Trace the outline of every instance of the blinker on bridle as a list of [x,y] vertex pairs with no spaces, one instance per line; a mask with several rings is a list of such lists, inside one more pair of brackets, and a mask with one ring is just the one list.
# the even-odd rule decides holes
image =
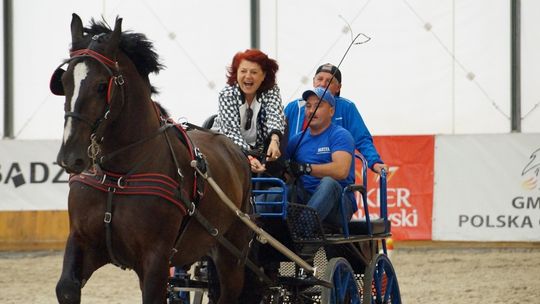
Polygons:
[[65,71],[62,67],[67,64],[76,59],[83,58],[91,58],[97,61],[103,66],[110,76],[108,83],[106,100],[107,106],[103,117],[99,118],[94,122],[77,112],[65,111],[65,118],[72,117],[81,121],[89,125],[93,133],[103,120],[107,119],[109,112],[110,104],[113,97],[115,86],[121,86],[125,83],[123,77],[119,72],[118,62],[111,59],[92,49],[93,44],[99,41],[105,33],[92,36],[92,40],[88,48],[77,50],[70,52],[70,58],[66,60],[56,69],[51,78],[50,85],[50,89],[53,94],[61,96],[65,96],[65,93],[61,78]]

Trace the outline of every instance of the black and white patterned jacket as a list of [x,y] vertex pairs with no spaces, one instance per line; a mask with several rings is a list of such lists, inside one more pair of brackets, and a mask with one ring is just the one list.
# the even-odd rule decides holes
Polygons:
[[257,95],[257,100],[262,104],[257,119],[257,135],[255,147],[250,147],[240,132],[240,113],[239,108],[245,102],[238,84],[233,85],[227,85],[219,94],[219,104],[217,120],[218,121],[219,131],[227,136],[236,144],[242,148],[245,152],[249,151],[253,148],[261,148],[265,145],[267,140],[272,134],[276,134],[281,137],[284,131],[285,122],[282,102],[279,87],[276,85],[268,91],[261,93]]

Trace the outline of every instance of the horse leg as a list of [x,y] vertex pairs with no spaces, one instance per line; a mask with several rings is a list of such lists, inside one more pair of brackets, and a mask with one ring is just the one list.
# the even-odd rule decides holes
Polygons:
[[237,303],[244,283],[244,266],[239,264],[238,258],[229,252],[228,250],[221,246],[219,246],[216,258],[215,259],[215,264],[219,279],[220,289],[219,299],[217,304],[232,304]]
[[[218,304],[227,304],[238,303],[239,298],[244,284],[244,277],[245,269],[243,261],[239,261],[239,258],[224,247],[219,245],[214,260],[219,279],[220,287],[220,294]],[[228,230],[225,236],[235,247],[241,251],[246,250],[250,239],[252,235],[251,231],[240,221],[236,221]]]
[[56,286],[56,291],[58,302],[62,304],[76,304],[80,303],[81,289],[94,271],[106,263],[104,259],[99,259],[95,253],[91,252],[84,252],[82,248],[74,236],[70,233],[66,246],[63,262],[63,267],[61,276]]
[[169,264],[167,255],[152,254],[151,252],[150,257],[145,258],[143,262],[143,268],[140,270],[136,270],[139,278],[143,300],[143,304],[161,304],[166,303],[166,299],[167,283],[169,275]]

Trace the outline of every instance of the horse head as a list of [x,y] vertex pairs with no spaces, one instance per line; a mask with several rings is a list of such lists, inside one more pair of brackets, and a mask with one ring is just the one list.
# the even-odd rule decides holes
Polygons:
[[60,66],[55,72],[51,81],[51,91],[58,95],[65,95],[65,115],[63,141],[57,159],[58,164],[71,173],[79,173],[89,168],[95,160],[97,150],[105,128],[113,120],[110,114],[119,112],[112,109],[122,107],[123,100],[116,94],[123,82],[116,59],[118,53],[120,40],[122,19],[117,18],[113,32],[92,35],[84,35],[84,29],[79,15],[73,14],[71,25],[72,47],[69,59],[64,62],[68,66],[64,72]]

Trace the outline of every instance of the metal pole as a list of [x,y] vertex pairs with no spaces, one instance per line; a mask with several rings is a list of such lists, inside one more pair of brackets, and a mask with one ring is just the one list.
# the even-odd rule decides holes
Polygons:
[[521,132],[521,55],[521,0],[512,0],[511,3],[511,132]]
[[251,48],[258,49],[260,49],[260,0],[251,0]]
[[13,29],[12,16],[13,18],[12,0],[3,0],[3,14],[4,20],[3,24],[4,30],[4,103],[4,138],[14,139],[13,116],[13,43]]

